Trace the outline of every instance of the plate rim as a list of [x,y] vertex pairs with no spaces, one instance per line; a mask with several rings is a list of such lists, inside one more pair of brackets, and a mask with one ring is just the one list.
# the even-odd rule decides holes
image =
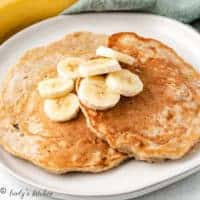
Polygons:
[[69,16],[89,15],[110,15],[115,14],[120,15],[120,14],[124,15],[128,14],[127,15],[131,14],[132,15],[144,15],[149,16],[153,18],[159,18],[162,20],[167,21],[170,23],[178,25],[183,27],[192,34],[200,41],[200,34],[196,29],[191,26],[187,24],[185,24],[172,18],[169,18],[165,16],[157,15],[151,13],[139,12],[100,12],[95,13],[91,12],[87,13],[82,13],[68,14],[64,14],[53,17],[51,17],[35,23],[21,30],[10,37],[0,45],[0,50],[6,46],[11,42],[19,37],[23,34],[34,28],[43,24],[45,24],[52,21],[57,20],[60,18],[64,18]]
[[[79,195],[72,193],[70,194],[69,192],[65,193],[59,191],[54,188],[48,187],[41,184],[36,183],[33,181],[29,179],[22,176],[16,172],[15,172],[7,166],[2,162],[0,160],[0,163],[9,173],[10,174],[15,177],[19,180],[25,183],[33,186],[39,188],[51,191],[58,194],[63,194],[70,197],[70,196],[77,197],[86,197],[97,198],[122,196],[127,195],[134,196],[134,193],[140,192],[143,194],[135,196],[136,197],[140,196],[147,193],[151,192],[166,186],[177,181],[186,177],[200,170],[200,164],[195,165],[195,167],[188,169],[187,169],[181,173],[161,181],[151,185],[142,188],[137,190],[114,194],[96,195]],[[188,31],[200,42],[200,35],[195,29],[188,25],[182,23],[173,19],[162,16],[146,13],[138,12],[140,13],[120,12],[114,12],[110,13],[104,12],[100,12],[102,13],[91,13],[73,14],[76,15],[107,15],[111,15],[115,14],[120,15],[120,14],[125,15],[144,15],[163,20],[167,22],[181,27]],[[34,24],[24,29],[12,36],[0,45],[0,51],[8,45],[14,40],[18,40],[16,39],[21,36],[25,33],[28,32],[36,27],[41,26],[44,24],[48,24],[50,22],[55,21],[60,19],[58,18],[66,18],[69,16],[73,16],[71,15],[58,15],[60,16],[52,17]],[[155,188],[157,185],[158,187],[157,189]],[[145,193],[146,190],[150,190],[146,192]]]
[[[50,191],[54,193],[54,196],[55,194],[57,198],[59,198],[59,194],[64,195],[67,197],[84,198],[99,200],[102,199],[104,200],[112,198],[116,198],[116,200],[120,199],[121,200],[121,198],[124,199],[141,197],[142,196],[158,190],[168,186],[181,180],[191,175],[200,171],[200,164],[177,175],[164,180],[156,183],[137,190],[120,193],[116,194],[104,195],[80,195],[67,193],[63,193],[55,190],[55,189],[49,187],[49,188],[43,185],[37,184],[21,176],[14,172],[8,167],[0,162],[1,167],[3,167],[10,175],[14,177],[18,180],[23,182],[24,183],[39,189]],[[52,196],[53,198],[55,197],[53,196]]]

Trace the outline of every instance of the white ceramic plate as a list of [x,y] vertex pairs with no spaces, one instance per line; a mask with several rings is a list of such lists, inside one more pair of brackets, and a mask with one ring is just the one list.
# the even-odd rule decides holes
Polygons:
[[[13,157],[0,149],[0,163],[8,169],[14,176],[27,183],[38,187],[56,192],[56,197],[67,199],[81,199],[85,198],[90,199],[124,199],[139,196],[145,193],[158,189],[189,175],[200,169],[200,152],[192,153],[181,160],[154,164],[150,164],[133,160],[124,164],[119,167],[104,173],[98,174],[88,174],[74,173],[62,176],[49,174],[29,163]],[[172,47],[187,61],[200,69],[200,56],[199,52],[200,44],[200,35],[191,28],[173,20],[162,17],[152,15],[144,14],[116,13],[106,14],[88,14],[65,16],[61,16],[44,21],[28,28],[15,35],[0,47],[0,78],[2,79],[8,68],[16,62],[20,55],[29,49],[40,45],[44,45],[61,38],[66,34],[75,31],[89,31],[105,33],[112,33],[122,31],[132,31],[147,37],[152,37],[160,40]]]

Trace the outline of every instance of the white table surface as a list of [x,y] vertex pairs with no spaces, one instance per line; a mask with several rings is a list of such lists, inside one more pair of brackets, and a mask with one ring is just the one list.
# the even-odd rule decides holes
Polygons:
[[[38,189],[34,188],[19,181],[7,173],[7,171],[0,166],[0,200],[48,200],[55,199],[53,193],[48,193]],[[134,200],[199,200],[200,198],[200,172],[198,173],[193,175],[185,179],[165,188],[160,190],[136,199]]]

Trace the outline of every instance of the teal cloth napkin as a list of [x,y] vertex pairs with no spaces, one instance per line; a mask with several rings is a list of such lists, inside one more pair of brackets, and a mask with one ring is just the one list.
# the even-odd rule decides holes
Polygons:
[[196,29],[200,31],[200,0],[79,0],[79,1],[63,12],[63,14],[68,14],[84,12],[88,12],[115,11],[133,11],[131,12],[138,11],[147,12],[170,17],[183,22],[185,23],[189,23],[195,27]]

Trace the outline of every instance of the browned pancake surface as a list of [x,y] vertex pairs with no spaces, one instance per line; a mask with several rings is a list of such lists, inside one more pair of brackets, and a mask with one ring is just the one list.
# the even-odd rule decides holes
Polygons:
[[80,112],[76,119],[63,123],[54,122],[48,119],[44,113],[43,108],[43,100],[39,95],[37,89],[37,83],[45,78],[54,77],[57,75],[56,70],[57,63],[66,56],[74,56],[89,57],[94,55],[95,50],[98,46],[106,43],[107,39],[106,35],[101,35],[89,33],[81,33],[68,34],[64,39],[44,47],[34,49],[27,52],[14,67],[10,70],[3,83],[2,96],[2,114],[0,122],[0,143],[7,151],[17,156],[28,160],[45,169],[55,173],[64,173],[70,171],[79,171],[98,172],[106,170],[116,166],[127,157],[111,148],[108,144],[95,136],[87,127],[84,117]]
[[108,46],[137,58],[137,63],[132,66],[124,65],[122,66],[139,75],[144,84],[144,90],[138,95],[130,98],[122,97],[120,101],[114,108],[104,111],[96,111],[88,108],[82,105],[82,109],[87,118],[88,125],[97,135],[105,140],[114,148],[127,153],[138,159],[145,160],[170,159],[178,159],[188,152],[195,143],[199,141],[200,135],[200,115],[199,111],[200,95],[200,80],[199,75],[191,66],[186,63],[170,48],[155,40],[142,38],[133,33],[119,33],[112,35],[109,39]]

